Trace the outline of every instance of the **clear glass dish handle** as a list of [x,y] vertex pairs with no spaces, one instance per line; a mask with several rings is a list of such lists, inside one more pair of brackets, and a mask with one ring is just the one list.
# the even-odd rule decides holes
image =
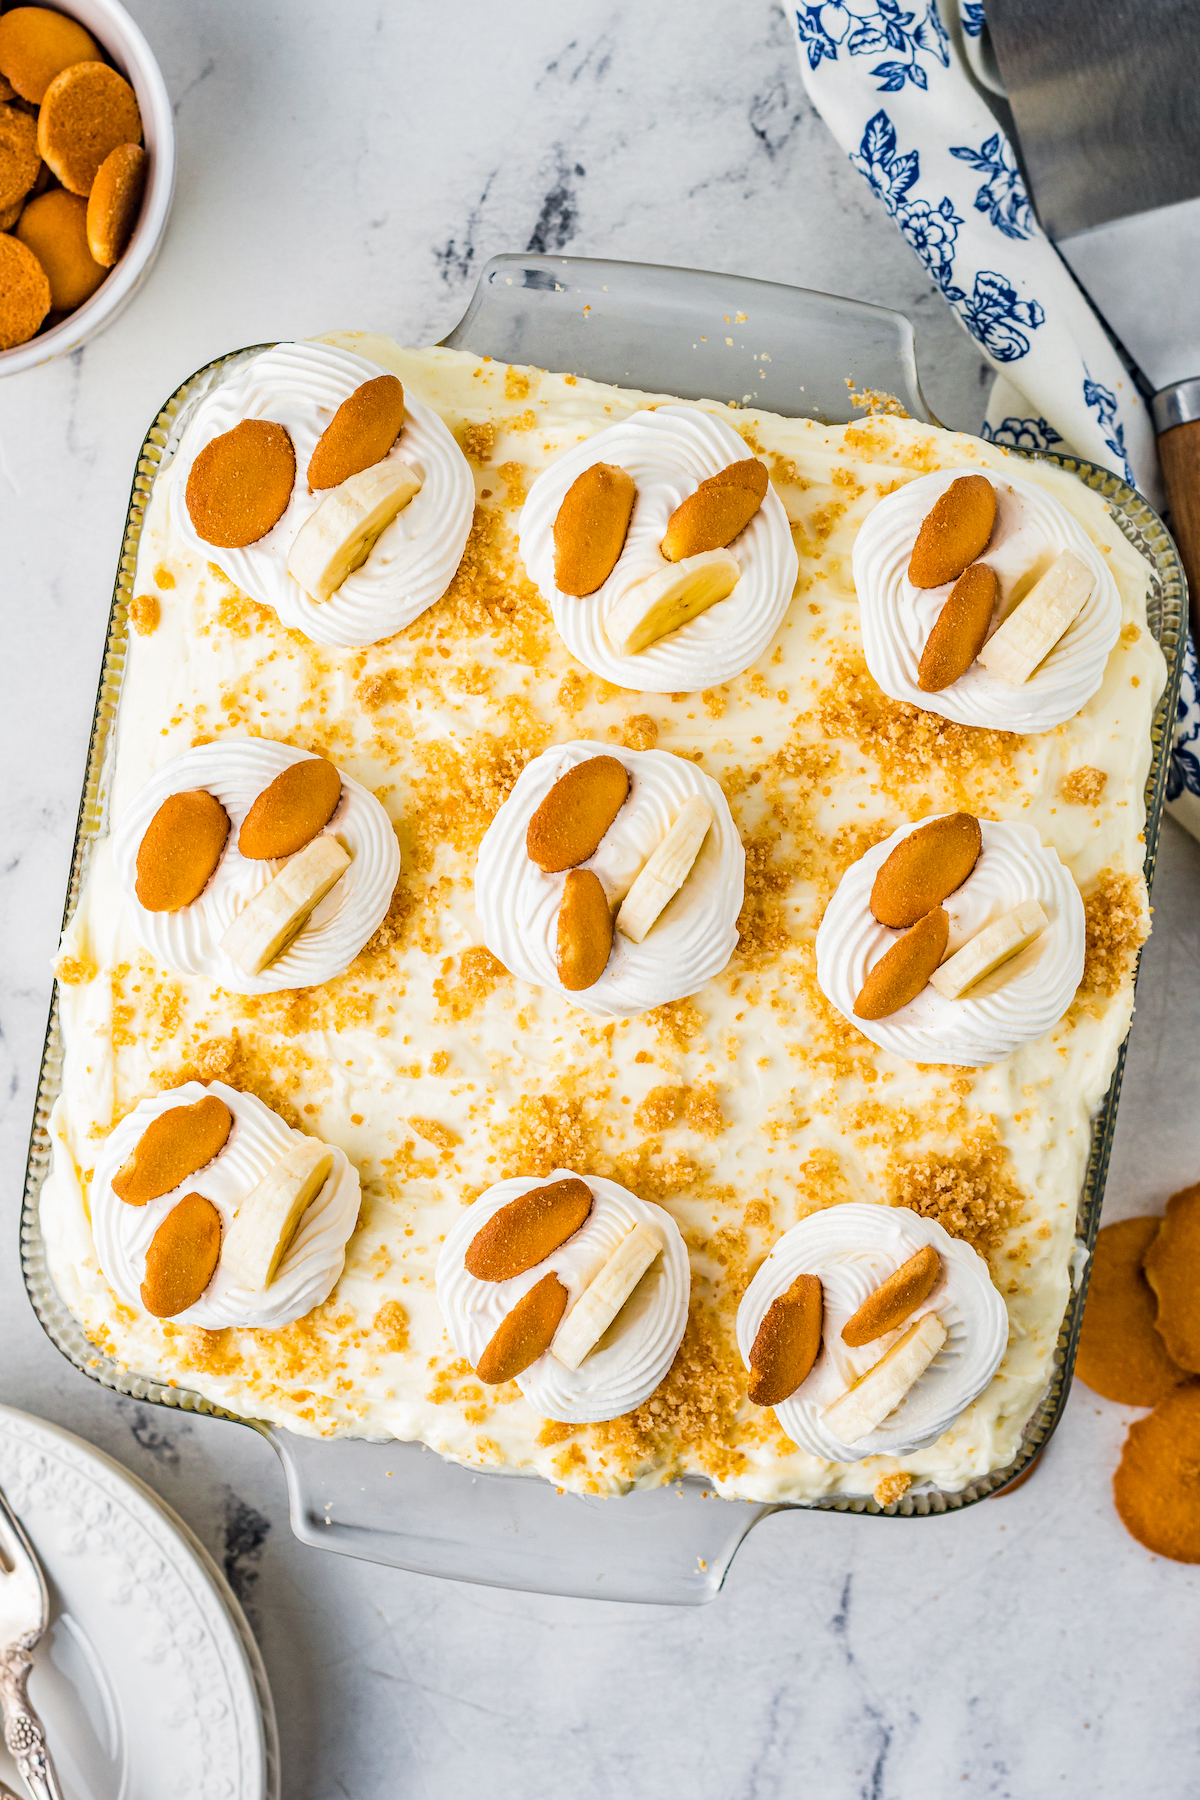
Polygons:
[[800,288],[710,272],[585,258],[508,254],[495,257],[484,267],[465,315],[443,343],[448,347],[685,399],[707,398],[835,424],[863,416],[851,398],[852,392],[892,395],[912,418],[935,423],[920,390],[912,325],[904,316],[881,307]]
[[416,1444],[346,1439],[329,1442],[263,1427],[283,1464],[288,1484],[292,1528],[298,1538],[316,1548],[425,1573],[487,1585],[583,1597],[671,1604],[701,1604],[714,1598],[745,1534],[776,1507],[718,1498],[704,1482],[688,1479],[669,1488],[629,1493],[619,1500],[563,1493],[541,1478],[470,1470]]

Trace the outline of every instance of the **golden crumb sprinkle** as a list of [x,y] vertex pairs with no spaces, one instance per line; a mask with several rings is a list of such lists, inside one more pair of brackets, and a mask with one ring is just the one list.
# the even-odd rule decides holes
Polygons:
[[58,982],[73,986],[85,985],[94,979],[98,972],[97,967],[89,958],[83,957],[62,956],[55,963],[54,972]]
[[927,795],[934,784],[940,803],[926,810],[949,810],[952,805],[969,809],[1000,794],[1011,795],[1018,781],[1012,761],[1022,742],[1018,733],[966,726],[885,695],[874,682],[861,658],[844,655],[835,658],[828,686],[823,689],[817,712],[824,737],[850,741],[877,766],[886,791],[906,801],[915,789]]
[[393,1300],[384,1304],[376,1313],[372,1321],[372,1328],[379,1349],[403,1355],[409,1348],[409,1321],[404,1307],[399,1301]]
[[861,391],[856,391],[851,380],[847,378],[846,383],[851,403],[854,407],[871,415],[889,415],[906,419],[910,416],[898,397],[884,391],[867,388]]
[[161,612],[161,604],[156,594],[144,593],[134,597],[129,604],[129,617],[132,625],[139,635],[147,636],[154,632],[159,623]]
[[1107,772],[1085,765],[1070,772],[1061,782],[1060,791],[1064,799],[1070,803],[1086,807],[1094,807],[1099,803],[1108,779]]
[[893,1159],[890,1170],[889,1204],[906,1207],[941,1224],[952,1235],[972,1244],[982,1255],[997,1248],[1021,1218],[1027,1203],[1013,1173],[1008,1151],[1002,1144],[979,1131],[968,1134],[953,1151],[931,1151]]
[[490,461],[497,434],[497,428],[492,422],[465,425],[459,434],[459,440],[465,455],[471,460],[485,467]]
[[642,713],[627,716],[622,729],[621,740],[624,747],[638,751],[652,749],[657,745],[659,733],[657,724],[650,715]]
[[1094,890],[1084,897],[1086,928],[1085,968],[1081,988],[1083,992],[1112,996],[1133,976],[1136,953],[1148,934],[1148,924],[1140,884],[1128,875],[1107,868],[1101,875]]
[[873,1496],[879,1507],[886,1508],[899,1500],[911,1488],[913,1477],[905,1471],[898,1470],[881,1477],[875,1487]]

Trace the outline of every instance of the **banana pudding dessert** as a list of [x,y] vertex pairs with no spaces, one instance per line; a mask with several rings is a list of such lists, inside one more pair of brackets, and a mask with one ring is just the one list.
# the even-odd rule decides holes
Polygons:
[[885,412],[836,428],[345,332],[229,358],[194,383],[147,497],[100,820],[57,962],[64,1067],[40,1212],[52,1279],[94,1344],[127,1368],[309,1436],[411,1439],[472,1468],[534,1473],[574,1492],[609,1495],[696,1474],[723,1496],[785,1501],[958,1489],[1011,1463],[1054,1370],[1092,1129],[1130,1020],[1137,951],[1148,929],[1142,801],[1165,665],[1145,619],[1149,570],[1096,493],[1061,468]]

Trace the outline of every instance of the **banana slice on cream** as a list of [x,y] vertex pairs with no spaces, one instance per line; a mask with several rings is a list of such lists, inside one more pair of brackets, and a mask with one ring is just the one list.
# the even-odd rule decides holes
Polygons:
[[239,1284],[255,1293],[265,1293],[297,1232],[304,1214],[329,1179],[335,1161],[332,1148],[311,1138],[293,1147],[273,1166],[241,1204],[222,1245],[220,1262]]
[[352,858],[335,837],[327,834],[318,836],[292,857],[268,885],[260,890],[234,920],[221,937],[221,945],[232,961],[248,974],[258,974],[279,956],[301,929],[314,910],[350,866]]
[[577,1370],[604,1335],[662,1249],[662,1242],[656,1230],[640,1220],[627,1234],[581,1295],[559,1327],[550,1346],[552,1355],[569,1370]]
[[332,491],[300,528],[288,554],[287,570],[314,600],[327,601],[352,572],[365,563],[377,538],[422,487],[422,480],[413,467],[401,458],[390,458],[348,478]]
[[618,654],[632,655],[676,630],[732,593],[742,573],[736,557],[725,548],[706,552],[675,562],[631,585],[614,604],[604,621],[605,635]]
[[1084,608],[1096,585],[1096,575],[1076,552],[1066,549],[1004,620],[980,652],[977,659],[990,673],[1017,688],[1026,683]]
[[673,823],[636,878],[621,904],[615,925],[629,941],[640,944],[687,879],[703,844],[713,820],[712,810],[701,796],[692,796],[687,800]]
[[947,1330],[936,1313],[927,1312],[915,1321],[891,1347],[887,1353],[822,1413],[823,1423],[841,1442],[852,1445],[868,1435],[892,1413],[930,1364],[947,1339]]
[[1023,901],[999,919],[988,925],[933,971],[928,979],[936,991],[948,999],[957,999],[1032,943],[1050,924],[1044,908],[1037,899]]

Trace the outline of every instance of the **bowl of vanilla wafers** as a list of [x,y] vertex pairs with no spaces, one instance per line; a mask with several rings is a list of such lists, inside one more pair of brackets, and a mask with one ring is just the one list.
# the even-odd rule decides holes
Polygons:
[[175,152],[171,104],[158,64],[138,27],[116,0],[71,0],[69,10],[35,5],[8,6],[0,15],[0,374],[15,373],[79,347],[107,326],[128,302],[153,264],[165,232],[174,188]]

